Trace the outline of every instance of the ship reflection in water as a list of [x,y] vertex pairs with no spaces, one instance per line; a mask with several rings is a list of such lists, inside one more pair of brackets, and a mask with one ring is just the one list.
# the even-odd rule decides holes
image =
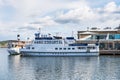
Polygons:
[[120,56],[108,56],[90,57],[20,57],[19,55],[15,56],[9,56],[7,52],[3,49],[2,51],[0,48],[0,80],[119,80],[120,78],[119,73],[120,75]]

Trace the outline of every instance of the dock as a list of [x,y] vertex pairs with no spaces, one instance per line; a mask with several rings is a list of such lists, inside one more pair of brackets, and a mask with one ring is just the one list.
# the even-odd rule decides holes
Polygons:
[[100,50],[100,55],[120,55],[120,50]]

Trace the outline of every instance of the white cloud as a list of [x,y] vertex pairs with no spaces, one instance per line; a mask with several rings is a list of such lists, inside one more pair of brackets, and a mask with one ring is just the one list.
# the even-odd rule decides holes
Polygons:
[[41,18],[37,20],[40,25],[45,26],[54,26],[59,24],[55,22],[53,18],[49,16],[45,16],[44,18]]
[[117,4],[116,6],[115,2],[111,2],[107,4],[104,9],[106,12],[113,12],[117,10]]
[[[27,33],[29,29],[30,30],[32,31],[39,28],[40,27],[50,27],[55,26],[60,27],[57,29],[64,28],[60,30],[66,29],[67,31],[68,29],[68,28],[72,29],[72,26],[75,30],[75,27],[77,28],[76,29],[81,29],[79,28],[85,29],[90,26],[102,26],[100,27],[112,26],[116,27],[116,25],[118,25],[120,21],[120,6],[119,6],[114,2],[110,2],[102,7],[97,7],[99,8],[94,7],[94,8],[90,6],[88,2],[84,0],[74,0],[76,1],[68,0],[0,0],[0,7],[8,5],[14,8],[15,10],[14,20],[9,22],[1,21],[0,26],[4,26],[0,28],[1,33],[6,33],[2,30],[10,31],[11,33],[11,34],[19,32],[23,33]],[[81,27],[83,26],[87,26],[86,27]],[[75,26],[73,25],[78,25],[76,26]],[[0,17],[1,19],[1,15]],[[13,30],[13,33],[12,32]]]
[[70,22],[75,23],[79,23],[89,21],[97,21],[95,20],[99,19],[99,14],[98,16],[97,11],[96,13],[93,9],[86,5],[86,6],[81,7],[76,9],[69,10],[67,13],[63,13],[59,14],[57,18],[56,19],[57,22],[64,23],[72,23]]
[[[92,8],[88,5],[84,4],[86,5],[82,5],[82,7],[78,7],[80,8],[70,10],[66,13],[62,12],[64,13],[59,14],[59,16],[58,16],[56,21],[62,23],[69,23],[73,22],[73,23],[77,22],[79,24],[83,24],[83,26],[86,25],[91,26],[95,26],[93,25],[100,26],[101,24],[101,27],[106,27],[105,24],[111,26],[116,24],[117,25],[119,24],[118,21],[120,18],[120,13],[119,11],[120,7],[115,4],[115,2],[111,2],[105,5],[107,6],[104,7],[96,8]],[[111,25],[108,24],[109,21]]]
[[[37,19],[34,18],[40,18],[38,17],[44,16],[50,12],[54,11],[58,9],[64,8],[66,5],[64,4],[65,3],[58,0],[51,0],[53,1],[49,0],[4,0],[4,3],[3,0],[1,0],[1,4],[3,1],[4,5],[8,5],[12,7],[17,11],[14,12],[16,12],[14,16],[13,15],[14,19],[14,20],[18,25],[15,26],[19,26],[23,24],[25,23],[23,22],[28,22],[28,23],[32,21],[35,22],[33,21]],[[53,23],[55,22],[51,21],[49,21]]]
[[50,10],[55,10],[62,7],[63,4],[60,2],[56,0],[51,1],[49,0],[9,0],[9,3],[18,10],[18,13],[23,14],[23,17],[25,15],[26,16],[38,14],[36,15],[40,14],[38,15],[44,15],[42,14],[52,11]]

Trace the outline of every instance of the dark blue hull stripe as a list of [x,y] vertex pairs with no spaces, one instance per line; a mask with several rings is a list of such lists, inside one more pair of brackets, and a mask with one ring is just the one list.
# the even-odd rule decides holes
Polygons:
[[99,56],[99,52],[87,52],[89,53],[85,52],[34,52],[22,51],[21,54],[23,56]]

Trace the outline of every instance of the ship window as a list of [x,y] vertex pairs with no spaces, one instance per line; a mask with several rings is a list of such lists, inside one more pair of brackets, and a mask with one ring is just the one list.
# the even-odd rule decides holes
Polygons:
[[92,47],[87,47],[87,49],[95,49]]
[[14,46],[17,47],[17,45]]
[[43,41],[40,41],[40,44],[43,44]]
[[44,41],[44,44],[48,44],[48,41]]
[[78,47],[78,49],[85,49],[85,47]]
[[73,51],[75,48],[72,48]]
[[59,44],[62,44],[62,41],[59,41]]
[[39,44],[39,41],[37,41],[37,44]]
[[97,47],[86,47],[89,49],[95,49]]
[[53,41],[52,44],[58,44],[58,41]]
[[69,51],[71,48],[68,48]]
[[28,49],[30,49],[30,47],[25,48]]
[[55,48],[55,50],[58,50],[58,48]]
[[62,48],[59,48],[59,50],[62,50]]
[[96,47],[93,47],[94,50]]
[[51,41],[47,41],[47,44],[51,44]]
[[78,47],[78,49],[81,49],[81,47]]
[[39,41],[39,44],[41,44],[41,41]]
[[34,49],[34,47],[31,48]]
[[13,47],[14,47],[13,43],[12,46]]
[[66,48],[63,49],[66,50]]

